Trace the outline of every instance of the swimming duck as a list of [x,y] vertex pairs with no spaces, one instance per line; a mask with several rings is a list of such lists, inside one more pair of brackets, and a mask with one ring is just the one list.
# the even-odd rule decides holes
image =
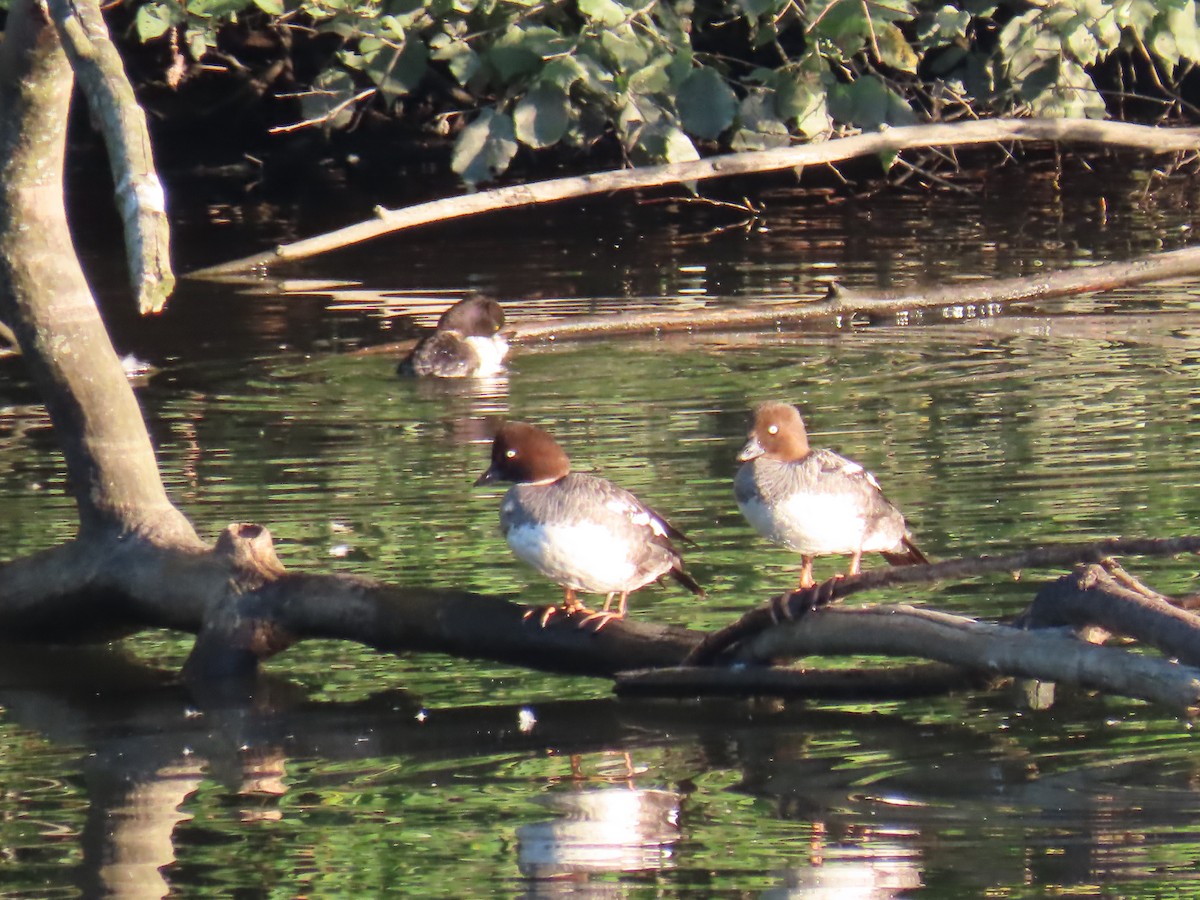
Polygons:
[[885,498],[875,477],[860,465],[828,449],[810,449],[804,422],[796,406],[775,401],[757,406],[747,443],[736,458],[743,463],[735,478],[735,494],[742,513],[763,537],[802,554],[799,588],[813,587],[812,564],[817,555],[850,554],[848,575],[858,574],[863,552],[879,552],[893,565],[928,563],[927,557],[913,544],[900,511]]
[[[513,554],[564,588],[563,612],[587,614],[581,625],[598,618],[597,631],[614,618],[624,618],[628,594],[668,574],[695,594],[703,596],[703,588],[684,570],[681,556],[673,541],[685,539],[680,532],[629,492],[600,477],[572,472],[569,457],[549,433],[530,424],[512,422],[502,425],[492,442],[490,467],[475,482],[476,486],[501,481],[513,483],[501,502],[500,526]],[[575,595],[579,592],[607,594],[603,610],[593,613]],[[543,625],[559,607],[546,608],[541,619]],[[620,597],[615,613],[609,610],[614,597]]]
[[501,333],[505,320],[501,305],[492,298],[479,294],[474,294],[450,306],[441,316],[433,334],[425,336],[400,363],[396,372],[403,376],[429,376],[446,378],[467,377],[486,377],[500,373],[509,348],[507,338]]

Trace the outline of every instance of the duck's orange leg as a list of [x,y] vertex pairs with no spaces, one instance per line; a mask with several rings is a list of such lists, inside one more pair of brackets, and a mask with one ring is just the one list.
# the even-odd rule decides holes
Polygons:
[[860,569],[862,552],[860,548],[852,554],[847,574],[850,576],[854,576],[860,574]]
[[802,555],[802,565],[799,576],[798,588],[802,590],[810,588],[814,586],[815,582],[812,575],[812,570],[814,557],[810,555]]

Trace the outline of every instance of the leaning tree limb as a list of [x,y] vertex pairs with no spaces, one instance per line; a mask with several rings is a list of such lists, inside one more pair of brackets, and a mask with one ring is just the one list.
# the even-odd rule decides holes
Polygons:
[[808,589],[778,595],[719,631],[711,633],[685,661],[685,665],[697,666],[711,664],[735,645],[750,639],[784,620],[801,618],[807,612],[861,592],[902,584],[911,584],[971,577],[991,573],[1058,567],[1080,563],[1099,563],[1112,556],[1123,555],[1169,556],[1200,552],[1200,536],[1187,536],[1169,539],[1113,538],[1090,542],[1052,544],[1007,555],[968,557],[923,565],[879,567],[851,576],[840,576]]
[[1076,119],[989,119],[902,127],[794,147],[724,155],[696,161],[607,172],[511,186],[439,200],[397,210],[377,208],[374,219],[323,235],[279,246],[269,251],[195,271],[189,276],[205,278],[241,272],[305,258],[404,229],[494,211],[634,189],[672,185],[734,175],[777,171],[836,162],[863,156],[897,153],[907,149],[1012,142],[1080,142],[1159,153],[1174,153],[1200,150],[1200,129],[1166,129],[1126,123]]
[[141,313],[159,313],[172,291],[175,279],[170,267],[169,230],[163,189],[156,172],[144,114],[137,102],[116,47],[112,44],[97,0],[48,0],[48,7],[82,93],[106,142],[117,202],[124,225],[128,265]]
[[[611,622],[601,631],[579,626],[577,618],[555,617],[543,628],[528,607],[500,598],[447,589],[401,588],[354,576],[288,573],[278,563],[265,528],[243,524],[227,530],[212,553],[195,553],[154,546],[145,541],[76,542],[0,568],[0,633],[10,638],[53,640],[110,636],[114,628],[169,627],[198,634],[184,674],[197,683],[249,681],[257,675],[259,663],[308,638],[350,640],[388,653],[437,652],[463,658],[479,658],[553,672],[611,678],[631,669],[677,667],[700,640],[700,633],[633,620]],[[958,675],[921,666],[905,670],[807,674],[672,671],[676,674],[623,680],[623,690],[647,693],[669,680],[668,694],[677,696],[690,679],[695,693],[731,693],[751,685],[757,692],[785,696],[892,697],[978,686],[980,680],[1006,675],[1066,682],[1160,703],[1181,711],[1200,706],[1200,672],[1162,660],[1087,644],[1067,634],[1026,631],[908,607],[830,609],[762,631],[739,645],[733,662],[761,666],[777,658],[820,653],[877,653],[934,659],[966,670]],[[36,571],[46,567],[60,580],[53,582]]]

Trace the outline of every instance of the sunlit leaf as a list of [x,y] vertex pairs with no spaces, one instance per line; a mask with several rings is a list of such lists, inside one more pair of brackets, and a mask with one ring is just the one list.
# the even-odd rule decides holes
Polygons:
[[445,63],[458,84],[465,86],[478,72],[481,66],[480,58],[467,42],[444,34],[433,36],[430,42],[431,58]]
[[193,60],[200,60],[210,49],[215,47],[215,34],[212,30],[197,28],[187,28],[185,38],[188,51]]
[[1179,64],[1181,56],[1173,35],[1170,31],[1164,29],[1156,31],[1149,44],[1154,54],[1173,67]]
[[1168,6],[1166,17],[1167,26],[1173,37],[1179,56],[1189,61],[1200,61],[1200,29],[1197,22],[1197,10],[1195,2],[1189,1],[1179,6]]
[[614,0],[578,0],[578,8],[580,13],[590,19],[606,26],[615,26],[625,22],[633,16],[633,12]]
[[563,137],[569,123],[569,106],[565,93],[553,84],[542,83],[530,90],[517,104],[513,111],[513,120],[515,135],[522,143],[534,148],[541,148],[553,145]]
[[614,73],[600,60],[591,55],[585,46],[576,57],[582,74],[580,80],[581,85],[594,95],[606,96],[613,90],[615,83]]
[[965,39],[971,20],[970,14],[953,6],[945,5],[935,11],[924,14],[917,21],[917,35],[921,46],[928,48],[947,44]]
[[284,3],[280,0],[253,0],[254,4],[262,11],[271,15],[279,16],[284,14],[285,10]]
[[881,61],[894,69],[916,74],[919,58],[900,29],[893,24],[887,23],[876,27],[877,44]]
[[508,29],[484,54],[486,60],[495,70],[501,80],[507,82],[524,75],[533,74],[541,68],[543,59],[567,52],[571,46],[570,41],[558,32],[548,27],[541,25]]
[[671,59],[665,55],[657,58],[630,74],[627,83],[629,90],[641,93],[659,93],[668,91],[672,82],[668,69]]
[[631,73],[645,65],[659,48],[640,32],[627,25],[623,25],[604,31],[600,37],[600,43],[607,57],[612,63],[616,71]]
[[502,173],[506,170],[518,148],[512,120],[507,114],[490,108],[485,110],[458,135],[452,155],[452,169],[469,183],[476,184]]
[[1048,117],[1103,118],[1107,112],[1104,103],[1089,75],[1081,66],[1067,59],[1062,59],[1056,62],[1051,61],[1035,73],[1036,77],[1027,78],[1022,85],[1022,96],[1036,115]]
[[167,32],[170,28],[179,23],[182,18],[177,11],[178,7],[172,5],[159,3],[152,3],[138,7],[135,17],[135,24],[139,38],[144,42],[161,36]]
[[792,123],[794,128],[807,137],[811,138],[828,133],[832,127],[826,101],[826,92],[819,80],[802,72],[788,71],[780,73],[780,77],[774,81],[776,87],[775,100],[776,112],[783,121]]
[[1133,29],[1136,34],[1145,37],[1159,12],[1158,3],[1154,0],[1123,0],[1114,5],[1114,13],[1118,27],[1128,27]]
[[576,82],[585,79],[587,75],[584,66],[575,55],[557,57],[546,62],[538,76],[541,82],[557,86],[562,92],[566,92]]
[[737,98],[720,73],[709,67],[702,67],[694,70],[681,85],[676,100],[683,128],[689,133],[703,139],[715,139],[731,124],[737,109]]
[[665,137],[665,145],[664,158],[669,163],[674,163],[694,161],[699,159],[700,155],[689,137],[682,131],[676,128],[670,128]]

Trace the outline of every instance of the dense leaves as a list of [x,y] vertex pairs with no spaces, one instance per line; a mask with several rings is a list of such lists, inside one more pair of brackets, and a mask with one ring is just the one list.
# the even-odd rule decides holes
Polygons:
[[751,150],[825,137],[838,130],[868,130],[961,114],[1024,113],[1045,116],[1101,117],[1123,109],[1124,97],[1138,96],[1144,117],[1190,109],[1181,95],[1185,73],[1200,56],[1200,25],[1196,0],[1047,0],[1040,2],[865,0],[668,0],[647,3],[601,0],[549,5],[522,0],[151,0],[137,5],[132,26],[143,41],[169,41],[176,63],[184,53],[195,63],[234,56],[239,48],[226,46],[228,26],[254,20],[279,37],[280,54],[288,54],[302,36],[317,60],[302,82],[300,118],[331,130],[348,127],[366,112],[379,112],[454,137],[453,167],[467,182],[476,183],[503,174],[521,148],[588,150],[603,141],[634,163],[698,158],[700,148]]

